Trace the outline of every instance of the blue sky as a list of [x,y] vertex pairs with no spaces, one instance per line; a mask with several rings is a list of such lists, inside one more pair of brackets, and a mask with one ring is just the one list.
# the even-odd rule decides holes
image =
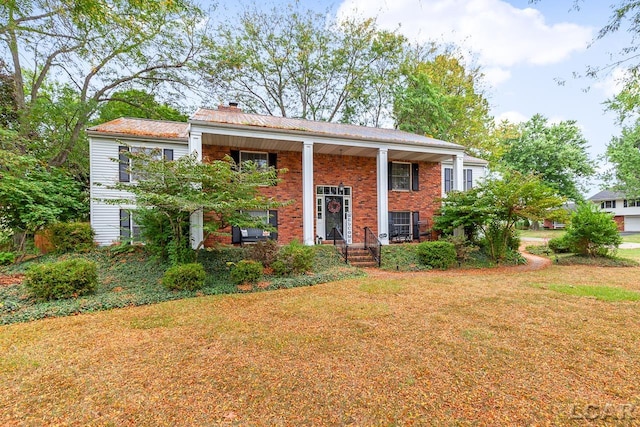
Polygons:
[[[603,102],[615,93],[618,70],[613,70],[598,80],[572,77],[574,73],[584,73],[587,66],[598,66],[610,63],[610,56],[631,43],[629,35],[623,32],[617,33],[600,40],[595,40],[598,30],[610,19],[612,0],[584,0],[579,11],[573,9],[574,0],[541,0],[533,4],[526,0],[350,0],[322,1],[300,0],[304,6],[323,12],[328,8],[340,18],[345,16],[376,17],[380,28],[400,31],[414,41],[435,40],[445,42],[455,42],[474,54],[474,59],[484,70],[487,96],[496,119],[506,118],[512,121],[524,121],[538,112],[552,121],[576,120],[590,144],[590,154],[594,159],[603,153],[612,136],[620,133],[614,115],[604,111]],[[598,183],[594,181],[587,195],[591,195],[599,190]],[[274,0],[275,4],[287,4],[287,0]]]

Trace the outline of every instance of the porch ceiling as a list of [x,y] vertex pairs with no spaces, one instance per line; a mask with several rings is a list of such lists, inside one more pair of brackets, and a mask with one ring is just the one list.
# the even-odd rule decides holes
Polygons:
[[[213,134],[203,133],[201,142],[205,145],[215,145],[240,149],[260,151],[294,151],[301,152],[303,146],[301,142],[284,140],[239,136]],[[377,148],[354,146],[346,142],[343,145],[338,142],[329,144],[316,142],[314,145],[314,154],[339,155],[362,157],[376,157],[378,152]],[[440,153],[434,153],[388,149],[388,159],[391,160],[413,162],[417,161],[432,162],[439,162],[447,160],[451,160],[452,155],[444,155]]]

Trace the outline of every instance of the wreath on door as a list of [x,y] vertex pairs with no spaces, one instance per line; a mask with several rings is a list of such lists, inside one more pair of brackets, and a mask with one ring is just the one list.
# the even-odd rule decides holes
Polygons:
[[329,201],[327,205],[327,210],[331,213],[335,213],[339,212],[341,208],[341,205],[336,199]]

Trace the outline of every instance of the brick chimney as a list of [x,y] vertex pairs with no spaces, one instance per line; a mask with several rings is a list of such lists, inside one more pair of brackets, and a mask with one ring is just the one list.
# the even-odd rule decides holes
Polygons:
[[238,103],[236,102],[229,102],[228,106],[223,105],[219,105],[218,107],[218,111],[223,111],[238,112],[242,112],[242,110],[238,107]]

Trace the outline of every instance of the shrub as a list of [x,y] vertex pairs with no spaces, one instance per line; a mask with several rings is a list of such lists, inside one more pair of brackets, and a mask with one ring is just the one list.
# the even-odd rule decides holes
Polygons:
[[256,261],[262,263],[266,267],[270,267],[277,258],[279,250],[278,245],[276,241],[271,239],[259,241],[255,244],[250,246],[248,250],[248,256],[251,260]]
[[553,238],[548,241],[548,247],[555,253],[568,253],[572,252],[571,243],[566,239],[566,235],[564,235],[559,237]]
[[281,277],[285,276],[289,274],[289,270],[286,264],[281,260],[277,260],[273,262],[271,266],[273,270],[273,274],[276,276]]
[[[312,247],[303,245],[297,241],[294,240],[289,244],[281,248],[276,259],[284,263],[286,272],[282,275],[291,274],[301,274],[312,270],[315,255]],[[276,270],[274,266],[274,273]]]
[[191,263],[174,266],[168,269],[164,274],[162,278],[162,283],[168,290],[194,290],[201,289],[204,285],[206,274],[202,265],[198,263]]
[[445,240],[453,244],[455,249],[456,254],[456,258],[458,262],[463,263],[469,261],[472,257],[473,253],[479,250],[479,247],[475,246],[464,236],[448,236]]
[[95,262],[79,258],[50,263],[42,264],[32,266],[28,269],[25,275],[25,284],[34,297],[47,300],[68,298],[93,292],[98,285],[97,267]]
[[452,243],[445,241],[428,241],[419,244],[416,251],[421,262],[422,263],[431,267],[434,268],[446,269],[452,266],[456,263],[456,252],[455,247]]
[[243,284],[256,284],[262,277],[263,271],[263,267],[260,262],[249,260],[242,260],[235,264],[235,265],[231,271],[231,278],[234,283],[238,285]]
[[85,252],[92,249],[94,245],[94,232],[89,223],[75,222],[61,222],[51,225],[48,230],[50,240],[55,252],[59,253],[76,252]]
[[565,237],[575,252],[582,255],[599,256],[608,256],[612,247],[617,248],[622,241],[616,223],[613,219],[612,214],[606,212],[600,211],[598,207],[592,203],[581,203],[572,216],[571,222],[567,229]]
[[7,265],[12,264],[15,260],[15,254],[11,252],[0,252],[0,265]]

